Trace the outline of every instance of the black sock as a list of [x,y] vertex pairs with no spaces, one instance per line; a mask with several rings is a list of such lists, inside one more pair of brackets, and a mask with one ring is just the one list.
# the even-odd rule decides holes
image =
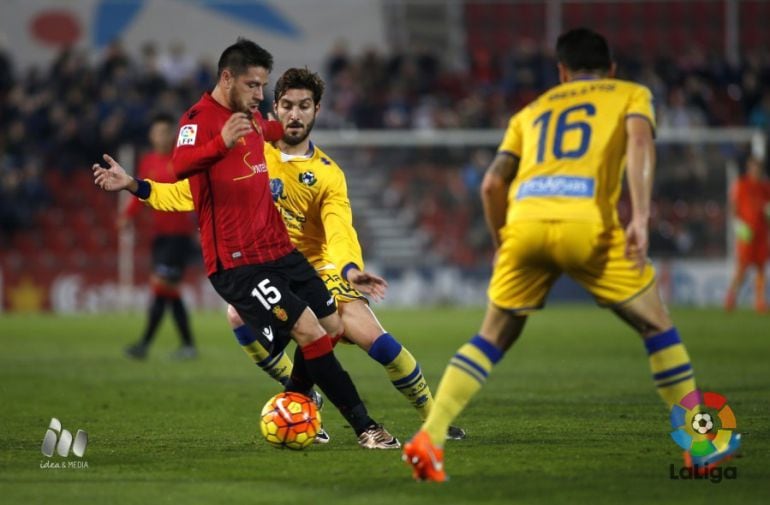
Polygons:
[[[341,366],[334,354],[330,352],[308,359],[300,352],[295,355],[295,368],[297,364],[296,355],[302,355],[302,360],[309,379],[305,383],[317,384],[352,427],[357,436],[376,423],[369,415],[349,375]],[[300,367],[300,374],[304,370]]]
[[173,298],[171,301],[172,313],[179,331],[181,339],[184,345],[189,346],[193,346],[193,343],[188,314],[185,306],[181,298]]
[[314,384],[309,377],[304,357],[299,346],[297,346],[295,350],[292,371],[289,380],[284,384],[286,391],[297,392],[303,394],[307,394],[313,386]]
[[148,319],[146,328],[142,338],[142,345],[149,346],[154,337],[165,310],[166,306],[167,298],[157,295],[156,295],[151,304],[148,313]]

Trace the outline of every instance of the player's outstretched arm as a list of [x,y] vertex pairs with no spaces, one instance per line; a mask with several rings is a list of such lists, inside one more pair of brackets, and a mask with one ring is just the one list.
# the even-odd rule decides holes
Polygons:
[[138,190],[138,184],[136,180],[126,172],[120,164],[107,154],[103,154],[103,159],[109,164],[106,168],[96,163],[92,167],[94,178],[94,183],[102,189],[111,192],[116,192],[122,190],[127,190],[134,193]]
[[155,210],[187,212],[195,210],[192,195],[188,179],[174,183],[160,183],[147,179],[140,181],[126,173],[125,169],[107,153],[103,157],[109,166],[105,168],[95,163],[92,168],[95,184],[106,191],[115,192],[122,190],[129,191]]
[[195,210],[192,193],[188,179],[181,180],[174,183],[163,183],[154,181],[149,179],[144,179],[150,186],[149,195],[142,198],[143,202],[153,209],[166,212],[189,212]]
[[627,163],[627,176],[632,207],[632,215],[626,231],[626,256],[634,262],[641,271],[647,262],[648,240],[648,225],[650,214],[650,202],[655,169],[655,150],[651,124],[646,119],[635,115],[626,119],[626,126],[628,137],[626,149]]

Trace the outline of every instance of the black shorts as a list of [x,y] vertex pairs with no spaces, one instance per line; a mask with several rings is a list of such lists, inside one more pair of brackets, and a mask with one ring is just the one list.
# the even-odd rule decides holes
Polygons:
[[249,265],[216,272],[209,277],[214,288],[223,299],[233,306],[244,321],[252,328],[261,344],[268,350],[282,349],[289,343],[291,330],[305,308],[309,307],[319,319],[329,316],[337,310],[334,299],[319,276],[303,255],[297,249],[277,260],[257,265]]
[[160,235],[153,240],[152,247],[152,270],[155,275],[167,281],[176,283],[181,280],[187,265],[192,256],[194,249],[193,241],[190,236],[184,235]]

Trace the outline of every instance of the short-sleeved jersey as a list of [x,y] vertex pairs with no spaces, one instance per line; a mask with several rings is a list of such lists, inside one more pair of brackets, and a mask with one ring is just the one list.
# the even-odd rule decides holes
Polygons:
[[173,156],[173,167],[178,179],[188,178],[198,216],[201,244],[205,267],[208,275],[222,270],[274,261],[290,253],[293,248],[280,217],[271,202],[267,169],[264,157],[264,140],[271,141],[281,139],[283,132],[280,122],[264,120],[257,111],[252,114],[252,131],[241,137],[230,149],[226,146],[220,131],[234,112],[217,102],[209,93],[204,93],[201,99],[186,112],[180,120],[177,144]]
[[265,145],[265,156],[267,163],[272,195],[289,233],[291,240],[317,270],[335,269],[340,271],[352,262],[359,270],[364,268],[361,249],[352,220],[352,211],[348,197],[345,176],[340,167],[319,148],[311,143],[311,153],[307,156],[289,156],[269,144]]
[[730,197],[735,207],[736,216],[749,226],[755,234],[763,238],[767,236],[768,232],[768,219],[765,213],[766,208],[770,203],[770,182],[754,179],[746,175],[738,179],[731,189]]
[[626,119],[631,116],[639,116],[648,120],[654,130],[655,122],[651,93],[646,87],[622,80],[597,78],[573,80],[550,89],[511,118],[499,151],[519,158],[519,168],[508,195],[507,223],[519,220],[560,220],[602,222],[606,224],[617,224],[618,220],[616,211],[625,163],[626,139]]
[[[340,272],[351,263],[363,271],[364,265],[361,249],[352,221],[352,212],[348,198],[344,174],[338,165],[315,145],[310,157],[288,157],[267,143],[265,153],[270,179],[271,192],[277,208],[286,225],[292,242],[307,258],[316,270],[334,270]],[[190,185],[186,179],[174,184],[161,184],[154,181],[148,181],[151,185],[150,197],[145,201],[154,209],[170,211],[192,211],[194,207]]]

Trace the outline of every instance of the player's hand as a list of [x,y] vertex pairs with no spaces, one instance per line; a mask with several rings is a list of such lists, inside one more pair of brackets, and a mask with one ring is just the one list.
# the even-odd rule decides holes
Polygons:
[[120,164],[107,154],[102,156],[108,165],[107,169],[95,163],[92,167],[94,178],[94,183],[102,189],[106,191],[114,192],[130,188],[137,183],[130,175],[129,176]]
[[229,148],[233,147],[238,140],[253,131],[253,126],[251,121],[245,113],[239,112],[234,112],[221,129],[221,135],[224,141],[225,145]]
[[742,242],[750,242],[753,238],[753,230],[747,223],[740,219],[736,218],[734,221],[734,228],[735,234],[738,240]]
[[647,255],[649,243],[648,240],[648,229],[647,220],[632,219],[626,230],[626,236],[625,257],[632,261],[637,269],[642,272],[647,262]]
[[352,268],[347,271],[347,280],[353,287],[362,293],[368,295],[375,301],[379,301],[383,300],[387,291],[388,284],[383,278],[374,274],[367,272],[363,272],[355,268]]

